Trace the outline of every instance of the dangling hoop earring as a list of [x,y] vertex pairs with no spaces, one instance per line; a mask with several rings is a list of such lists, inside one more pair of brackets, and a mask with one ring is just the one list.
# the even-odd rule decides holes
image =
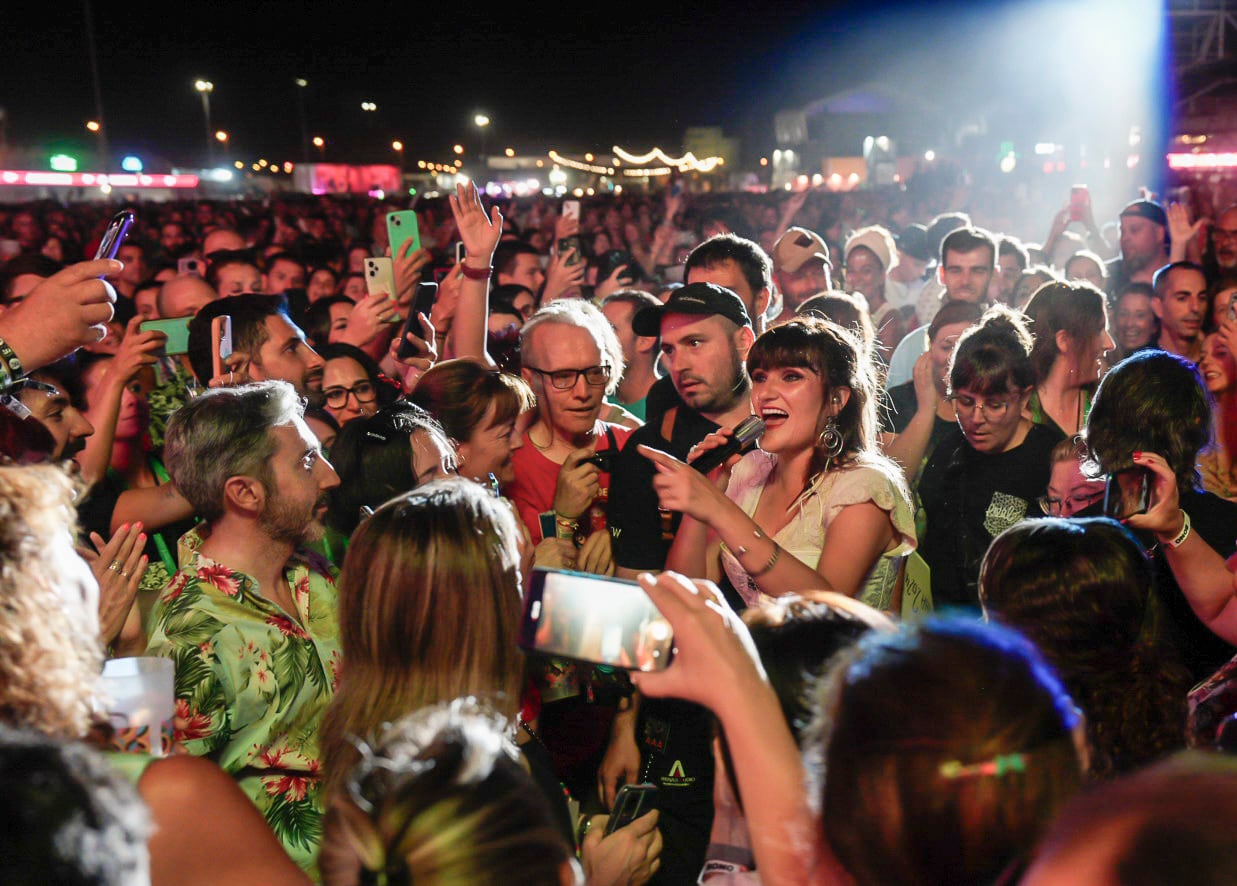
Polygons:
[[827,460],[826,469],[832,461],[840,456],[844,447],[844,439],[834,416],[830,416],[819,436],[817,446],[823,450]]

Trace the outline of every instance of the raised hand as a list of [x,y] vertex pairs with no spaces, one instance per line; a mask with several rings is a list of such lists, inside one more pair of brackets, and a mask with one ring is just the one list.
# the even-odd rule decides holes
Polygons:
[[137,591],[148,564],[148,558],[142,553],[147,539],[141,523],[121,526],[106,542],[98,533],[92,532],[89,537],[94,550],[84,547],[78,550],[90,567],[99,586],[99,615],[101,639],[104,645],[111,645],[119,635],[135,599]]
[[466,254],[465,261],[478,268],[489,268],[493,254],[502,234],[503,217],[497,206],[493,206],[488,217],[481,202],[475,183],[457,184],[455,194],[449,195],[449,201]]
[[39,283],[23,300],[12,306],[0,316],[0,336],[17,354],[27,373],[73,352],[80,347],[100,341],[106,334],[105,324],[112,319],[115,290],[101,278],[119,273],[124,264],[114,260],[100,259],[71,265]]
[[567,295],[570,291],[583,283],[586,268],[584,262],[570,263],[576,254],[576,249],[569,249],[564,253],[552,258],[546,271],[546,278],[542,298],[543,305]]

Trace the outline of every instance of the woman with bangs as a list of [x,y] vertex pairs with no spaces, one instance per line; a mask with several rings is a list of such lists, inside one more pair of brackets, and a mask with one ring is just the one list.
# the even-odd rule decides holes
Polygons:
[[[764,595],[773,597],[815,589],[834,590],[884,610],[899,608],[895,593],[900,560],[916,546],[912,510],[900,469],[877,450],[873,372],[862,346],[852,334],[828,321],[807,316],[770,329],[755,342],[747,360],[754,412],[766,425],[759,448],[706,477],[674,458],[646,447],[641,449],[656,465],[654,483],[662,507],[685,514],[666,567],[691,576],[717,580],[723,571],[748,606]],[[708,436],[689,455],[689,460],[727,441],[730,430]]]
[[1031,339],[1018,313],[999,305],[989,309],[979,325],[962,334],[949,368],[949,393],[954,405],[959,427],[940,442],[923,471],[918,491],[927,522],[921,552],[931,571],[931,587],[934,605],[979,608],[978,581],[981,561],[993,538],[1039,508],[1034,506],[1050,480],[1053,448],[1064,437],[1057,428],[1033,423],[1026,413],[1036,380],[1031,353]]

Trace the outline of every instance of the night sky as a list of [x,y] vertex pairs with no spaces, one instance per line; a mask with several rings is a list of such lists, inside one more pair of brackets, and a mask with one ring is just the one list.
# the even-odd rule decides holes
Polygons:
[[[676,151],[686,126],[719,125],[760,151],[769,149],[774,112],[884,75],[909,89],[974,88],[1003,72],[1026,75],[1007,59],[1013,44],[989,37],[1003,13],[1024,4],[718,2],[682,9],[633,11],[631,4],[511,4],[512,12],[486,18],[476,6],[405,4],[398,14],[393,4],[322,2],[101,3],[95,0],[94,14],[104,105],[114,155],[127,152],[187,165],[202,158],[207,134],[194,78],[212,80],[212,128],[230,132],[229,159],[301,160],[296,76],[310,80],[304,95],[309,134],[328,138],[327,159],[391,162],[390,140],[402,139],[408,159],[448,160],[452,143],[462,140],[471,153],[481,147],[471,116],[482,109],[493,119],[485,144],[492,154],[510,145],[521,151],[606,149],[615,142],[635,151],[662,144]],[[0,62],[0,105],[7,109],[7,135],[12,144],[89,145],[85,121],[95,117],[81,1],[69,0],[27,40],[13,28]],[[376,115],[360,111],[361,100],[377,102]],[[1039,40],[1041,35],[1020,33],[1017,42]]]

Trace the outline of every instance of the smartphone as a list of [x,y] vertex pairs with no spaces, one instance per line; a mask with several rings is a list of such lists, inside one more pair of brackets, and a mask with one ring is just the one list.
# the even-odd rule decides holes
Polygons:
[[567,266],[574,266],[580,264],[583,260],[580,236],[574,235],[566,237],[562,238],[557,241],[557,253],[561,256],[566,254],[568,250],[574,250],[573,255],[567,262]]
[[1074,185],[1071,189],[1069,205],[1069,215],[1070,221],[1078,222],[1084,220],[1090,205],[1090,198],[1088,186],[1084,184]]
[[580,217],[580,202],[576,200],[569,200],[563,202],[563,209],[562,213],[564,218],[570,218],[579,221]]
[[419,228],[416,213],[410,209],[386,214],[386,219],[391,258],[399,256],[404,245],[407,241],[412,240],[413,244],[409,251],[414,252],[420,248]]
[[233,354],[232,331],[232,318],[228,315],[221,315],[213,318],[211,327],[213,371],[215,378],[220,376],[225,372],[227,358]]
[[1134,515],[1145,513],[1149,506],[1151,475],[1147,468],[1133,467],[1107,475],[1105,487],[1103,510],[1104,515],[1113,519],[1122,520]]
[[583,460],[583,463],[591,464],[597,467],[601,471],[605,473],[612,473],[616,452],[613,450],[608,449],[597,452],[588,458]]
[[420,337],[424,331],[419,325],[418,314],[422,313],[429,319],[438,288],[438,283],[423,282],[419,284],[414,299],[412,307],[399,333],[400,344],[397,353],[399,359],[407,359],[416,356],[415,346],[407,341],[407,334],[411,332]]
[[433,282],[420,282],[415,292],[410,313],[414,319],[419,312],[429,318],[435,302],[438,290],[438,284]]
[[674,653],[672,627],[636,582],[571,571],[538,568],[533,571],[520,632],[520,647],[526,650],[632,670],[658,671],[668,667]]
[[178,259],[177,266],[177,272],[179,276],[190,276],[202,278],[202,263],[199,259],[190,257]]
[[454,246],[455,264],[461,264],[466,256],[465,247],[463,241],[457,241]]
[[[365,272],[365,281],[368,294],[372,295],[380,293],[385,295],[395,303],[397,299],[393,260],[387,256],[364,258]],[[402,318],[396,313],[389,322],[399,322]]]
[[605,835],[609,835],[656,808],[659,788],[652,784],[643,784],[637,785],[625,784],[620,788],[606,826]]
[[127,233],[135,220],[135,214],[130,210],[123,210],[112,217],[106,229],[95,255],[95,259],[114,259]]
[[175,318],[146,321],[140,324],[139,329],[144,332],[152,330],[164,333],[166,338],[163,348],[158,352],[159,356],[184,354],[188,352],[189,326],[192,317]]
[[630,285],[635,282],[637,264],[630,254],[623,250],[612,249],[602,255],[598,262],[597,281],[605,281],[620,267],[626,266],[626,270],[619,279],[623,285]]

